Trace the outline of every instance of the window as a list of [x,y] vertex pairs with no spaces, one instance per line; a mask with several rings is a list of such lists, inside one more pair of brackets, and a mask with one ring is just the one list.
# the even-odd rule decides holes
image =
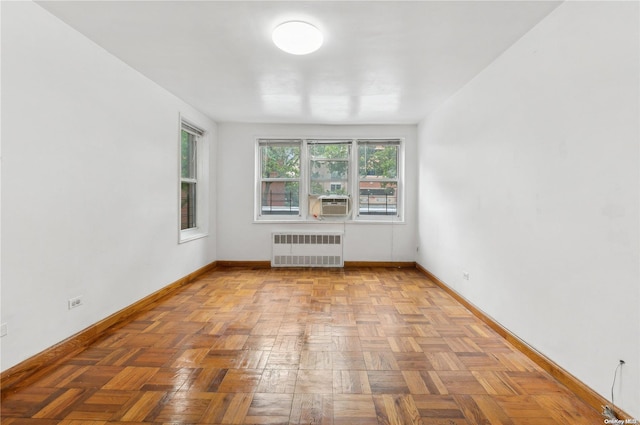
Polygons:
[[259,142],[260,174],[260,215],[300,215],[301,146],[301,140],[264,140]]
[[[256,155],[256,220],[280,220],[311,221],[321,220],[334,221],[352,220],[357,221],[391,221],[401,217],[402,163],[402,144],[400,139],[383,140],[373,139],[352,139],[328,140],[306,139],[258,139]],[[333,203],[347,203],[346,214],[323,214],[326,205]]]
[[180,183],[179,214],[180,242],[182,242],[206,235],[208,227],[207,206],[206,196],[207,156],[208,148],[204,142],[204,131],[197,127],[181,120],[180,143]]
[[398,215],[398,184],[399,141],[358,141],[358,214],[366,216],[379,215]]
[[181,132],[181,220],[180,229],[184,230],[196,227],[197,177],[197,148],[196,139],[197,135],[186,130],[183,125]]
[[310,195],[348,195],[346,188],[348,187],[351,150],[351,142],[323,141],[311,141],[307,143],[308,148],[310,183]]

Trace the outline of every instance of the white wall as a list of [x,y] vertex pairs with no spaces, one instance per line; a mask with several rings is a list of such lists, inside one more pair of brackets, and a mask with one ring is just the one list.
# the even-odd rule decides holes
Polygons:
[[[339,231],[345,232],[344,260],[349,261],[415,261],[416,206],[416,184],[417,178],[416,159],[416,126],[328,126],[218,123],[219,146],[218,165],[218,219],[220,224],[217,242],[218,259],[234,261],[247,260],[271,260],[270,238],[273,231],[308,230]],[[254,222],[255,147],[256,137],[335,137],[357,138],[362,137],[405,137],[405,223],[366,224],[360,223],[335,224],[323,223],[289,223],[279,224]]]
[[[8,335],[2,338],[1,368],[6,369],[197,269],[215,260],[215,220],[210,221],[211,237],[178,245],[178,150],[180,113],[215,134],[215,124],[31,2],[2,2],[2,306],[1,321],[8,324]],[[73,310],[67,309],[67,299],[81,295],[85,304]],[[211,178],[211,211],[215,211],[215,180]],[[214,164],[215,144],[211,150],[210,162]]]
[[[616,381],[615,403],[636,417],[640,416],[640,359],[639,142],[639,14],[637,2],[567,2],[559,7],[419,126],[419,263],[511,331],[610,400],[614,371],[620,358],[627,361]],[[463,270],[471,274],[469,281],[463,279]]]

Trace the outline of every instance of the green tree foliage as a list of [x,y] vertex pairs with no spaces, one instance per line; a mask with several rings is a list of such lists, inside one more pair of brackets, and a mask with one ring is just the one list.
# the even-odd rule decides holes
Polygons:
[[[185,179],[196,179],[196,143],[195,136],[186,131],[182,130],[181,133],[181,177]],[[182,184],[181,208],[193,209],[195,200],[195,183],[182,183]]]
[[398,167],[398,145],[385,145],[363,144],[359,146],[359,153],[358,157],[359,165],[359,171],[361,178],[370,177],[374,177],[384,179],[396,179]]
[[298,182],[292,181],[286,181],[286,179],[298,179],[300,175],[300,145],[284,144],[272,144],[261,147],[262,161],[262,168],[261,173],[263,179],[285,179],[282,185],[282,189],[283,193],[271,194],[271,187],[276,180],[267,180],[263,181],[262,195],[262,206],[269,205],[271,199],[274,195],[286,205],[297,207],[299,206],[299,186]]
[[[345,143],[321,143],[319,144],[309,144],[309,155],[311,159],[311,194],[318,195],[324,194],[343,195],[347,194],[346,190],[348,179],[350,149],[350,145]],[[339,189],[328,186],[332,182],[341,184]]]
[[[307,146],[310,165],[310,192],[314,195],[322,195],[326,194],[341,195],[347,194],[347,190],[349,178],[349,166],[351,143],[311,143]],[[380,187],[385,188],[392,194],[395,190],[398,168],[398,145],[379,143],[363,143],[358,146],[358,169],[361,178],[375,180],[380,182]],[[261,147],[263,187],[262,191],[263,205],[267,205],[267,198],[271,186],[274,181],[299,178],[301,166],[300,161],[300,145],[283,143],[279,144],[274,143]],[[284,186],[291,201],[298,207],[298,185],[288,181]]]
[[300,147],[296,145],[289,145],[285,144],[279,145],[262,146],[262,178],[298,178],[300,174]]
[[337,159],[348,159],[349,155],[350,147],[348,144],[344,143],[324,143],[320,144],[309,144],[309,154],[312,159],[322,159],[326,160]]
[[181,133],[181,176],[184,178],[195,178],[195,157],[196,151],[195,136],[183,130]]

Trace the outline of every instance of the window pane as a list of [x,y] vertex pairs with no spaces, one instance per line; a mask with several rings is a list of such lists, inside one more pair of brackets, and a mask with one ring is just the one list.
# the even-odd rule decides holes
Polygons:
[[181,230],[190,229],[196,227],[196,183],[182,183],[181,185]]
[[359,191],[359,214],[364,215],[395,215],[397,212],[397,182],[391,182],[361,181]]
[[274,145],[261,146],[262,166],[261,172],[262,178],[298,178],[300,175],[300,145],[284,145],[272,144]]
[[181,136],[181,177],[186,178],[196,178],[196,137],[182,129]]
[[311,181],[311,195],[348,195],[347,188],[347,180],[337,181],[334,180],[330,181]]
[[359,174],[360,178],[377,178],[396,179],[398,172],[398,146],[386,144],[370,144],[360,144],[358,148],[358,154]]
[[309,154],[312,159],[348,159],[349,155],[349,144],[344,143],[336,144],[332,144],[309,144]]
[[349,165],[348,161],[339,161],[311,160],[311,181],[347,180],[348,175],[348,169]]
[[277,181],[269,182],[263,181],[261,191],[261,210],[262,214],[297,215],[299,212],[299,182],[289,182]]

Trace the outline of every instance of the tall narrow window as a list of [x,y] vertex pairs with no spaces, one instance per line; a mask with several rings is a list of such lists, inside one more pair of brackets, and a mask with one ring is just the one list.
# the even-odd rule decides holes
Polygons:
[[184,242],[208,235],[209,221],[208,213],[209,159],[209,137],[203,130],[181,119],[179,148],[180,170],[179,211],[179,242]]
[[260,162],[260,215],[299,215],[300,211],[301,147],[301,140],[259,140]]
[[358,206],[358,214],[367,216],[378,215],[398,215],[399,166],[399,154],[400,142],[396,140],[385,141],[375,140],[371,141],[358,140],[358,189],[359,193]]
[[181,134],[181,189],[180,230],[191,229],[197,227],[197,215],[196,211],[198,178],[197,180],[197,138],[200,134],[196,133],[193,129],[183,123]]

